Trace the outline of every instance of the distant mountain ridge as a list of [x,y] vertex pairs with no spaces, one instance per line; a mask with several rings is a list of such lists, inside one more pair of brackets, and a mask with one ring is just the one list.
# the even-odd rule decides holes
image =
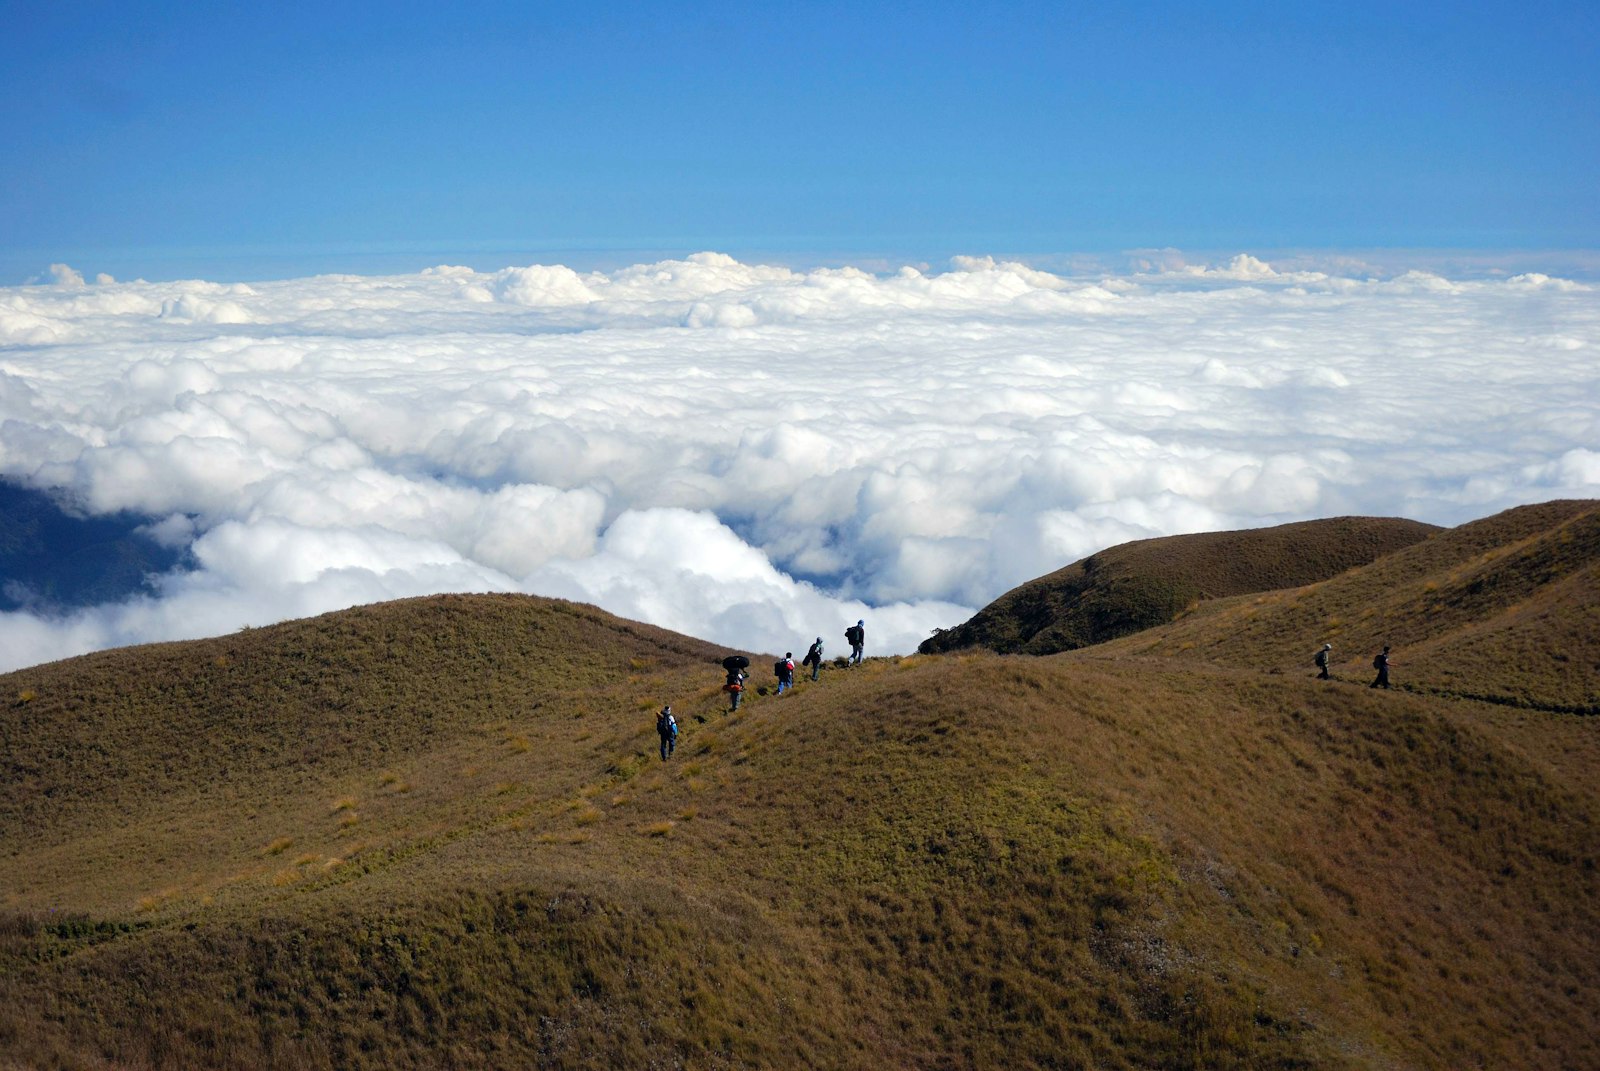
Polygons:
[[920,653],[943,653],[976,646],[1004,653],[1043,655],[1094,645],[1166,623],[1203,600],[1298,586],[1323,580],[1429,537],[1441,528],[1419,522],[1394,518],[1340,517],[1255,529],[1154,538],[1117,545],[1010,590],[957,627],[938,632],[920,645]]
[[164,546],[142,529],[153,519],[125,512],[108,516],[82,516],[63,506],[51,494],[0,480],[0,610],[53,611],[119,601],[150,590],[150,579],[185,564],[187,553],[181,549]]

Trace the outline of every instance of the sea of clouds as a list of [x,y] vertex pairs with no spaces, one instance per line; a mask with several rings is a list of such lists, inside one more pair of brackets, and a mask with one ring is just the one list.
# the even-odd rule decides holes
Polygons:
[[1129,272],[1061,275],[985,258],[958,258],[943,269],[797,271],[706,254],[603,273],[542,264],[487,273],[446,266],[403,277],[323,276],[270,283],[118,282],[57,266],[47,284],[0,289],[0,478],[63,492],[91,514],[130,509],[157,518],[152,534],[190,550],[198,567],[159,578],[154,595],[54,616],[0,614],[0,670],[125,643],[210,635],[367,602],[442,591],[519,591],[570,598],[748,651],[798,650],[820,634],[837,653],[845,624],[866,618],[870,653],[903,652],[1016,584],[1128,539],[1348,514],[1401,515],[1447,525],[1553,496],[1600,497],[1600,303],[1595,286],[1538,274],[1458,281],[1425,272],[1283,271],[1245,254],[1211,267],[1169,257]]

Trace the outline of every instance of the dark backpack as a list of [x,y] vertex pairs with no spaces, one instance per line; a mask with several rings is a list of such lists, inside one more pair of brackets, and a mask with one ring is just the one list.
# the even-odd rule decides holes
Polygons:
[[1380,653],[1380,654],[1374,656],[1373,663],[1373,668],[1382,670],[1386,665],[1386,656]]
[[1314,664],[1320,667],[1326,667],[1328,660],[1328,652],[1325,650],[1319,650],[1316,655],[1314,660]]
[[774,663],[774,670],[775,676],[781,679],[785,676],[786,660],[779,660]]

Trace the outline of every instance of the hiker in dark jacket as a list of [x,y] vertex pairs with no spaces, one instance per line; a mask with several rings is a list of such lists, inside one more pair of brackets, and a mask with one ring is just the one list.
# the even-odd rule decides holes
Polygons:
[[1373,662],[1374,667],[1377,671],[1377,675],[1369,687],[1373,688],[1382,687],[1386,689],[1390,688],[1389,675],[1389,669],[1392,663],[1389,657],[1390,647],[1386,645],[1381,653],[1375,656]]
[[819,636],[811,646],[802,661],[802,665],[810,665],[812,668],[811,679],[817,681],[823,657],[823,639]]
[[733,655],[723,659],[722,664],[726,671],[726,682],[723,689],[730,694],[730,711],[738,711],[744,683],[748,675],[745,671],[749,664],[749,659],[742,655]]
[[845,636],[851,648],[851,664],[860,665],[864,648],[864,620],[859,620],[856,624],[846,629]]
[[669,705],[664,707],[657,717],[656,726],[660,742],[660,756],[662,761],[666,761],[671,755],[675,749],[675,744],[678,733],[678,727]]
[[792,652],[786,652],[783,659],[775,663],[774,670],[777,681],[777,694],[781,695],[792,687],[793,683],[795,667],[792,657]]
[[1317,679],[1330,679],[1329,666],[1331,658],[1331,644],[1325,643],[1315,656],[1315,663],[1320,669]]

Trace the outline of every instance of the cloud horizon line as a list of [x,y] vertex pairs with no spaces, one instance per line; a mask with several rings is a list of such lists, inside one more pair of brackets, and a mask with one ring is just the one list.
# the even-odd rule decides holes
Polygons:
[[0,477],[74,495],[94,514],[136,509],[181,531],[201,569],[166,580],[147,604],[100,608],[71,623],[4,614],[0,636],[23,659],[244,625],[462,584],[563,595],[707,639],[789,649],[827,620],[868,617],[881,650],[903,653],[1012,586],[1128,539],[1355,514],[1455,523],[1527,501],[1600,495],[1600,306],[1595,285],[1505,263],[1466,279],[1339,258],[1317,264],[1248,254],[1198,262],[1175,250],[1149,250],[1120,269],[1047,270],[1018,259],[958,255],[942,266],[784,268],[711,252],[602,270],[541,263],[486,271],[450,264],[399,275],[328,275],[269,282],[121,282],[55,265],[48,284],[0,289]]

